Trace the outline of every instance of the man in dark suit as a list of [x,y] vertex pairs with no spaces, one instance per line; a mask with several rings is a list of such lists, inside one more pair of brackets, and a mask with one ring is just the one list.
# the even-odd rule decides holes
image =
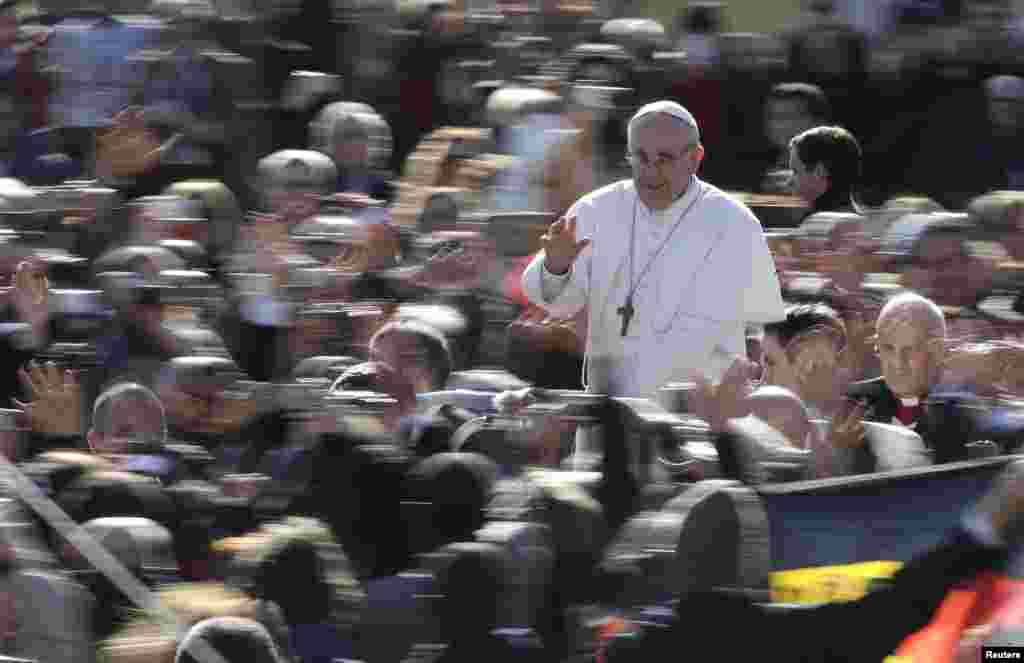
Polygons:
[[946,322],[942,310],[930,300],[910,291],[891,298],[882,309],[876,322],[877,339],[876,346],[882,369],[882,377],[853,384],[847,392],[852,402],[849,410],[834,417],[832,443],[848,456],[853,473],[874,472],[877,466],[877,459],[866,437],[863,425],[864,420],[905,426],[916,431],[933,454],[933,463],[945,463],[967,459],[966,443],[970,440],[972,420],[963,404],[971,396],[951,385],[941,383],[946,355]]

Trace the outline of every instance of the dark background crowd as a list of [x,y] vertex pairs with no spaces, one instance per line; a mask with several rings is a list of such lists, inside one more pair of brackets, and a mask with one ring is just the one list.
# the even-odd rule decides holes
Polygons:
[[[0,2],[0,400],[0,508],[0,654],[38,661],[331,661],[649,659],[601,646],[609,625],[658,620],[647,608],[700,581],[679,576],[659,586],[649,567],[623,562],[680,537],[679,498],[708,478],[755,486],[860,476],[1017,454],[1024,433],[1024,91],[1023,26],[1008,0],[891,2],[884,32],[869,35],[843,20],[832,2],[814,0],[779,34],[732,33],[718,3],[689,3],[670,26],[614,8],[548,0],[483,8],[436,0],[395,5],[299,0],[249,4],[172,0],[136,5],[126,1],[84,5]],[[748,351],[719,382],[669,383],[655,399],[626,402],[581,392],[586,319],[558,320],[526,302],[518,280],[547,225],[589,191],[627,176],[626,123],[637,107],[660,98],[678,101],[696,116],[708,155],[698,176],[744,200],[762,221],[789,309],[785,321],[748,329]],[[585,453],[573,446],[578,429],[599,429],[603,443]]]

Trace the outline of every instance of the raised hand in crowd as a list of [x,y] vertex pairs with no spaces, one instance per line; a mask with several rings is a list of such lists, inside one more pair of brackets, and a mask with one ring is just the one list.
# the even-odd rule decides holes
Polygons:
[[53,436],[74,436],[82,434],[82,398],[80,384],[75,374],[71,370],[60,371],[52,361],[42,365],[32,361],[26,368],[19,369],[19,378],[24,388],[32,397],[31,402],[25,403],[15,400],[15,404],[26,413],[32,429],[36,433]]
[[113,127],[96,135],[96,171],[100,178],[122,178],[139,176],[156,168],[159,164],[163,154],[176,139],[172,139],[166,143],[162,144],[158,135],[151,129],[146,126],[142,110],[135,108],[127,108],[118,113],[113,119]]
[[545,252],[545,260],[544,265],[548,272],[554,274],[563,274],[569,270],[579,255],[590,243],[590,239],[576,240],[576,217],[563,217],[554,222],[549,228],[547,233],[540,238],[540,243]]
[[743,358],[737,358],[724,373],[720,383],[716,386],[705,375],[698,373],[693,376],[696,388],[693,406],[696,415],[709,424],[712,431],[722,431],[730,419],[746,416],[751,411],[747,399],[753,389],[752,379],[756,372],[756,364]]

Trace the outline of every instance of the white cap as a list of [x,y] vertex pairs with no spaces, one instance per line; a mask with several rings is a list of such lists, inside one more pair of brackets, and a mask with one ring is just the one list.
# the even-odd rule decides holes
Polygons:
[[629,125],[629,130],[637,120],[647,115],[654,114],[664,114],[669,115],[678,119],[693,130],[699,140],[700,137],[699,130],[696,120],[690,112],[678,103],[666,100],[662,100],[647,104],[639,109],[630,120]]

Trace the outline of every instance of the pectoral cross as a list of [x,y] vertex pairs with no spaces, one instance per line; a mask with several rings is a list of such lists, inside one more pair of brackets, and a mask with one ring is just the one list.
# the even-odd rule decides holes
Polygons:
[[617,314],[622,317],[621,337],[625,337],[631,320],[635,312],[632,301],[632,294],[627,296],[627,297],[623,305],[617,308]]

